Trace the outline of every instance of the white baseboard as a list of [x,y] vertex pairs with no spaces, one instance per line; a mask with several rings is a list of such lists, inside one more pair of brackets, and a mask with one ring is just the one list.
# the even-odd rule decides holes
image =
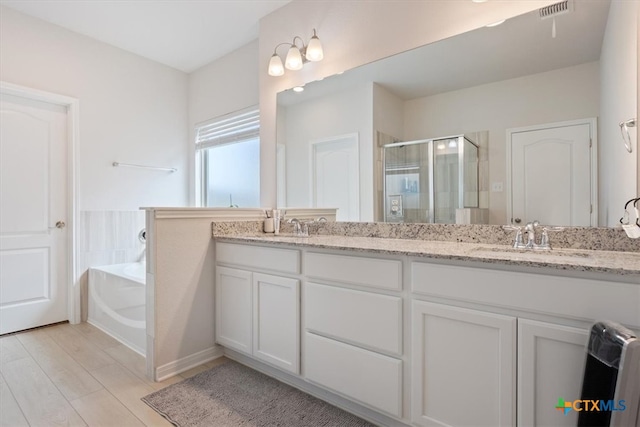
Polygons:
[[285,372],[247,356],[232,350],[225,348],[224,355],[229,358],[296,388],[302,391],[362,418],[376,425],[394,427],[408,427],[408,425],[397,419],[392,418],[356,403],[309,382],[300,377]]
[[218,358],[224,356],[224,351],[222,347],[216,345],[216,346],[206,349],[183,358],[165,364],[156,368],[155,373],[155,381],[159,382],[207,362]]

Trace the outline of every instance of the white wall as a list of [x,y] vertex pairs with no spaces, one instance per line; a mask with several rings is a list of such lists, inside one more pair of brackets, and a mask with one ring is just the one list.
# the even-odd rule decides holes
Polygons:
[[[0,79],[7,82],[77,98],[80,104],[79,126],[80,132],[77,182],[79,186],[79,209],[84,210],[135,210],[142,206],[174,206],[187,204],[188,162],[186,146],[187,128],[187,75],[181,72],[84,36],[6,8],[2,6],[0,16]],[[175,167],[179,172],[173,173],[111,167],[113,161],[161,166]]]
[[404,139],[404,101],[399,97],[380,85],[373,83],[373,121],[374,133],[377,131],[401,140]]
[[[275,205],[276,199],[276,96],[279,91],[322,78],[393,54],[474,29],[493,22],[521,14],[556,2],[543,0],[475,3],[468,1],[434,0],[421,2],[406,0],[384,2],[346,1],[309,1],[295,0],[260,20],[259,62],[261,129],[261,200],[263,206]],[[325,58],[322,62],[308,64],[300,71],[287,73],[279,78],[267,75],[267,65],[276,45],[297,35],[309,40],[313,27],[317,29],[325,51]]]
[[[586,64],[445,93],[405,102],[405,140],[412,140],[489,130],[488,157],[490,182],[501,182],[506,189],[506,129],[511,128],[599,116],[599,62]],[[491,192],[489,200],[490,215],[489,224],[506,224],[506,192]]]
[[[640,29],[638,22],[639,7],[638,2],[613,1],[610,10],[600,58],[602,79],[601,92],[601,116],[599,124],[600,140],[599,222],[604,225],[613,226],[619,224],[625,201],[638,196],[638,157],[632,153],[628,153],[624,147],[618,123],[629,118],[638,117],[638,33]],[[637,137],[638,127],[630,130],[634,152],[638,150]]]
[[381,146],[394,140],[400,140],[404,139],[404,102],[401,98],[390,92],[382,86],[374,83],[373,88],[373,182],[374,193],[373,198],[374,221],[384,221],[384,177],[383,168],[384,150]]
[[[65,29],[0,6],[0,80],[23,86],[77,98],[79,102],[79,139],[76,144],[76,165],[77,208],[80,212],[76,225],[78,243],[74,286],[81,289],[81,319],[86,317],[87,286],[86,269],[91,266],[140,260],[141,248],[136,235],[143,226],[145,215],[138,209],[143,206],[184,206],[188,199],[189,166],[187,152],[187,77],[184,73]],[[178,168],[176,173],[111,166],[114,161],[129,163]]]
[[[196,124],[253,106],[258,105],[258,41],[256,40],[195,71],[189,75],[188,90],[189,156],[191,171],[195,171],[195,147],[193,143],[195,139],[194,129]],[[194,181],[191,176],[189,180],[190,195],[189,199],[191,206],[195,204],[195,190]]]
[[360,221],[373,221],[373,191],[372,103],[372,84],[364,83],[349,90],[333,94],[307,102],[280,109],[285,117],[278,117],[282,128],[287,130],[279,141],[286,145],[286,176],[296,178],[287,180],[287,205],[293,207],[312,207],[310,184],[310,142],[318,140],[357,132],[359,139],[360,181]]

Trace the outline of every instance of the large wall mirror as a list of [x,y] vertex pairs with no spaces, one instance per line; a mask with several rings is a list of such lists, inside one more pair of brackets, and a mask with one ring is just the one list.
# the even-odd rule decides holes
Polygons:
[[[601,58],[611,2],[604,1],[572,2],[570,11],[543,18],[538,10],[508,20],[498,25],[479,29],[409,51],[305,85],[303,91],[288,90],[278,94],[277,127],[278,206],[339,208],[337,220],[506,224],[538,219],[550,225],[598,226],[597,208],[598,186],[598,161],[597,150],[599,118],[601,114]],[[599,145],[606,151],[622,140]]]

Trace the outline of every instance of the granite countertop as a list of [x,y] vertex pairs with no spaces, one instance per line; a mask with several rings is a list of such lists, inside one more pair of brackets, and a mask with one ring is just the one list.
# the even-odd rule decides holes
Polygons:
[[308,237],[299,237],[288,234],[249,233],[243,234],[215,235],[216,240],[240,243],[263,243],[310,248],[339,249],[363,252],[421,257],[439,259],[482,262],[507,265],[535,267],[544,267],[568,270],[594,272],[622,275],[640,275],[640,252],[605,251],[601,250],[555,249],[548,251],[536,251],[513,249],[508,246],[487,244],[372,237],[337,236],[333,235],[315,235]]

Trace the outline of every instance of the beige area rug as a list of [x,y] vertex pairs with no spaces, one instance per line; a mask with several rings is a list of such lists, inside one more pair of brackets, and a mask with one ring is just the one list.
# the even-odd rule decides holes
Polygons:
[[193,426],[221,427],[244,426],[251,427],[255,426],[310,427],[314,426],[337,427],[368,427],[374,425],[366,421],[301,391],[233,361],[228,361],[209,370],[146,396],[142,400],[176,426],[182,427]]

